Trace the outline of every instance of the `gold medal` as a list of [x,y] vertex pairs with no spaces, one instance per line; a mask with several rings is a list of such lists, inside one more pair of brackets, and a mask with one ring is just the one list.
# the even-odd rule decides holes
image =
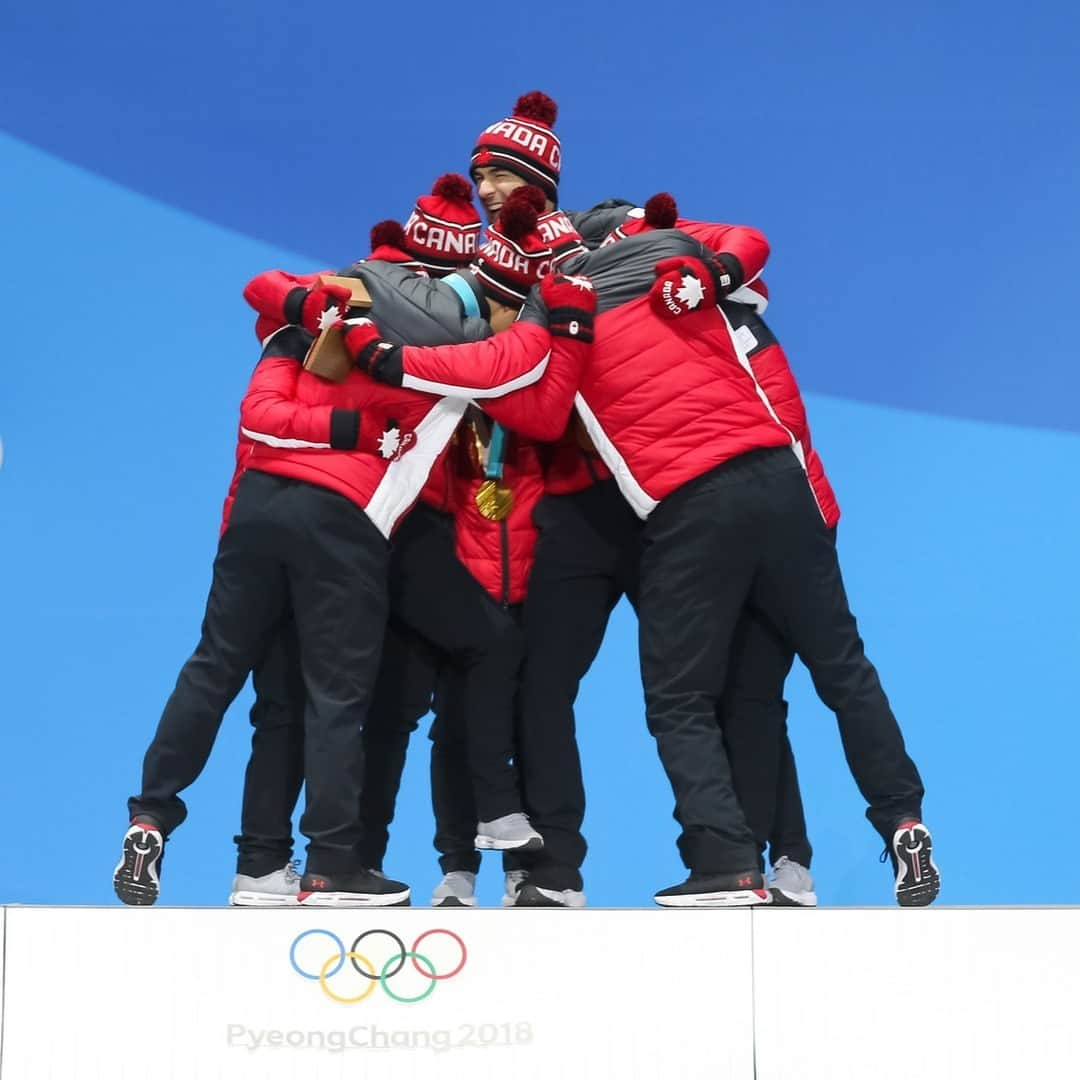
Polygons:
[[488,520],[502,521],[512,512],[514,501],[513,491],[508,487],[502,486],[498,480],[488,479],[481,484],[475,495],[475,501],[481,515]]

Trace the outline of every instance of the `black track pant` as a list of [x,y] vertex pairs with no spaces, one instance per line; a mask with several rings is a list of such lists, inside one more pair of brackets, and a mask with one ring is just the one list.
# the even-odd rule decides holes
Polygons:
[[[468,725],[463,706],[463,678],[450,662],[422,638],[390,622],[387,631],[375,697],[365,732],[366,777],[362,799],[363,840],[361,849],[365,864],[381,870],[385,856],[410,737],[429,710],[435,713],[431,728],[430,784],[435,828],[434,844],[443,873],[459,870],[478,872],[482,858],[473,845],[479,819],[468,760]],[[509,851],[503,855],[504,870],[519,868],[520,859]],[[508,609],[516,619],[519,609]]]
[[519,745],[523,792],[530,819],[546,840],[542,854],[529,858],[531,879],[541,887],[559,890],[582,888],[580,869],[587,850],[582,832],[585,798],[575,726],[574,705],[580,683],[599,651],[612,609],[625,594],[636,607],[640,523],[611,479],[574,494],[544,496],[533,513],[539,534],[524,615],[526,653],[519,704]]
[[759,849],[737,799],[718,717],[736,626],[747,602],[760,611],[792,646],[809,671],[820,699],[836,713],[848,764],[869,808],[868,817],[884,838],[903,818],[920,817],[923,789],[873,665],[867,659],[845,593],[834,544],[815,503],[804,472],[789,448],[747,452],[681,487],[657,506],[644,526],[641,570],[639,638],[648,723],[675,795],[675,816],[683,828],[678,847],[687,866],[698,873],[741,871],[758,865]]
[[241,816],[241,833],[233,838],[238,850],[237,873],[258,877],[279,869],[291,860],[293,852],[292,815],[303,784],[303,764],[305,692],[295,625],[290,616],[275,634],[262,661],[252,673],[255,701],[250,714],[252,729],[251,752],[245,774]]
[[436,846],[446,857],[444,869],[472,869],[478,858],[473,849],[477,821],[494,819],[523,809],[514,760],[514,708],[522,649],[521,636],[512,613],[496,604],[457,558],[453,518],[421,505],[413,510],[393,538],[390,575],[391,621],[373,709],[364,738],[369,760],[362,809],[364,858],[374,867],[382,864],[410,735],[429,708],[434,694],[438,718],[433,729],[433,797],[437,821]]
[[733,776],[736,795],[761,853],[768,845],[773,865],[784,855],[808,868],[812,857],[794,759],[787,733],[788,706],[783,696],[784,684],[794,660],[794,651],[771,624],[756,610],[747,606],[739,617],[729,660],[729,671],[721,700],[721,726]]
[[240,481],[228,528],[220,542],[199,645],[181,672],[144,760],[142,792],[129,801],[129,813],[151,815],[168,835],[187,814],[178,794],[195,780],[205,764],[224,713],[267,651],[290,606],[301,645],[301,668],[305,687],[304,764],[306,807],[299,827],[309,840],[307,870],[333,874],[358,868],[359,800],[363,774],[362,732],[376,676],[387,614],[387,544],[361,509],[331,490],[250,470]]

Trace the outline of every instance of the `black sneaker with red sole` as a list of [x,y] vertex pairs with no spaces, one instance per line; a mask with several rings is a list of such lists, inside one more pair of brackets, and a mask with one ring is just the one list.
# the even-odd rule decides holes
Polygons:
[[160,886],[160,867],[164,846],[164,837],[157,827],[149,823],[136,821],[131,824],[123,840],[122,857],[114,873],[114,889],[118,897],[124,904],[132,906],[151,906],[158,898]]
[[926,826],[917,821],[906,821],[897,826],[892,839],[890,852],[896,872],[895,892],[897,903],[902,907],[922,907],[932,904],[940,892],[940,873],[932,857],[932,837]]
[[659,891],[653,898],[658,905],[668,907],[697,908],[737,907],[770,904],[772,897],[766,887],[762,874],[756,870],[748,870],[735,873],[692,873],[684,883]]
[[335,875],[308,872],[303,875],[297,899],[302,907],[366,907],[411,906],[410,890],[407,885],[366,869]]

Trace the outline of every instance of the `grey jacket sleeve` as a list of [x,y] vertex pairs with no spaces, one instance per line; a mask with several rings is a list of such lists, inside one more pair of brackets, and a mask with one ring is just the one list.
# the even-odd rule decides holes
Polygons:
[[348,276],[356,276],[363,280],[372,298],[371,318],[376,322],[384,339],[394,344],[423,346],[453,344],[482,340],[492,333],[486,321],[465,315],[460,301],[454,290],[439,280],[421,276],[398,264],[374,261],[357,263],[344,272]]

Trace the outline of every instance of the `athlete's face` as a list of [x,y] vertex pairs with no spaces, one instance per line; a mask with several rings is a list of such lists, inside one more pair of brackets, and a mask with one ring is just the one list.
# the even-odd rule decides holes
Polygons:
[[472,179],[476,186],[479,199],[483,205],[489,225],[494,222],[504,202],[512,191],[525,185],[526,181],[519,176],[499,166],[477,166],[472,169]]

